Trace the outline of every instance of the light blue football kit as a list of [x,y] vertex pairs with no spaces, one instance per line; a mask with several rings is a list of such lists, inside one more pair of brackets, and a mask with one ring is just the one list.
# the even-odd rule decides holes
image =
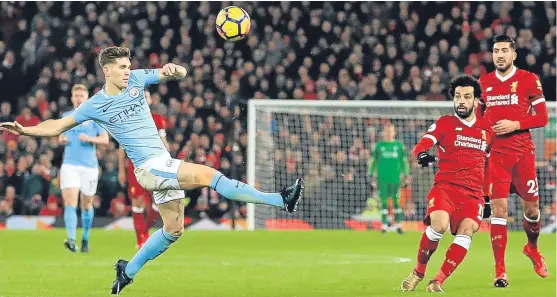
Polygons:
[[[87,121],[61,134],[67,138],[67,143],[65,147],[62,165],[60,171],[60,189],[67,189],[78,188],[83,195],[90,196],[95,195],[98,182],[98,161],[96,153],[96,144],[81,141],[79,138],[82,133],[90,137],[96,137],[105,132],[100,126],[93,121]],[[64,221],[67,234],[69,240],[75,241],[76,237],[77,223],[77,212],[76,207],[67,205],[64,208]],[[92,226],[94,215],[94,208],[82,209],[81,215],[83,232],[82,241],[89,241],[89,232]],[[66,116],[73,113],[73,111],[68,111],[62,115]]]
[[[157,186],[153,191],[153,197],[156,205],[186,197],[180,188],[177,177],[178,169],[181,161],[172,158],[160,138],[144,95],[145,86],[159,82],[159,74],[157,69],[141,69],[131,71],[127,87],[119,95],[111,96],[105,93],[104,88],[82,104],[73,114],[74,119],[78,124],[92,119],[106,130],[122,147],[135,166],[137,176],[138,169],[146,171],[161,179]],[[219,172],[213,177],[210,187],[228,199],[284,207],[284,202],[280,193],[262,193],[251,186],[238,181],[229,179]],[[133,278],[142,266],[148,261],[154,259],[179,238],[160,229],[151,235],[144,245],[127,265],[125,271],[128,277]]]

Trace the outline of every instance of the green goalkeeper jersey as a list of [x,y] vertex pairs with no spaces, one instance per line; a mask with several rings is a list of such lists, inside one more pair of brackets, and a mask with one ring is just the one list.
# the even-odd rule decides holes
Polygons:
[[369,176],[373,176],[377,168],[377,181],[387,183],[400,183],[401,172],[405,176],[409,176],[409,166],[407,158],[406,149],[404,145],[398,141],[395,140],[391,142],[383,141],[377,142],[373,151],[369,162],[368,173]]

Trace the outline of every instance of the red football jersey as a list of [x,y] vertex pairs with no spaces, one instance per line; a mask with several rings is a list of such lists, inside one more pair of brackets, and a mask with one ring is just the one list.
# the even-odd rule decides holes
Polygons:
[[[505,119],[513,121],[523,121],[532,115],[532,107],[538,104],[545,102],[541,83],[536,75],[527,71],[519,69],[513,66],[513,70],[505,77],[500,76],[496,71],[486,74],[480,77],[480,83],[482,88],[484,109],[484,117],[491,126],[495,125],[497,121]],[[493,145],[492,150],[505,154],[520,155],[526,153],[531,153],[535,148],[529,129],[525,128],[506,135],[501,135],[496,138]]]
[[483,189],[486,161],[490,149],[495,135],[492,129],[486,122],[476,118],[472,121],[468,122],[462,119],[455,114],[442,116],[435,123],[431,125],[427,132],[415,148],[413,153],[416,155],[428,149],[432,146],[431,142],[425,139],[430,139],[437,145],[438,155],[438,163],[439,171],[435,174],[434,183],[444,182],[464,187],[478,193],[478,198],[483,197]]

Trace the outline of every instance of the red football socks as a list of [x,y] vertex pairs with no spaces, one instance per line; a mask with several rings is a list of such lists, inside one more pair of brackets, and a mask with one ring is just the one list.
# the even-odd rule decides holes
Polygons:
[[442,238],[443,234],[436,232],[432,228],[428,226],[422,236],[420,241],[416,265],[414,269],[414,273],[418,276],[423,278],[425,274],[428,261],[437,248],[440,240]]
[[457,235],[451,245],[447,251],[445,260],[443,263],[439,272],[432,280],[437,281],[441,284],[452,274],[464,259],[470,246],[471,242],[471,237],[467,235]]
[[523,220],[523,227],[526,233],[528,241],[528,245],[533,249],[537,249],[537,242],[539,235],[541,225],[540,222],[540,217],[539,215],[537,220],[532,220],[525,217],[524,215]]
[[496,274],[498,275],[506,272],[505,265],[505,254],[507,243],[508,236],[507,229],[507,219],[501,218],[492,217],[491,220],[490,232],[491,238],[492,248],[495,260],[496,270]]
[[141,245],[143,242],[143,235],[145,231],[146,227],[144,212],[143,208],[132,207],[132,217],[138,245]]

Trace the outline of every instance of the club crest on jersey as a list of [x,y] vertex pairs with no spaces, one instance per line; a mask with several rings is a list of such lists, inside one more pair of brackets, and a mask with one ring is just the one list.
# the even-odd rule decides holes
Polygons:
[[517,92],[518,82],[519,81],[516,81],[512,83],[511,86],[511,92],[515,93]]
[[484,130],[481,131],[482,136],[482,140],[486,141],[487,140],[486,131]]
[[540,90],[542,90],[542,85],[540,81],[541,80],[536,80],[537,89]]
[[428,203],[428,208],[432,208],[434,205],[435,198],[431,198]]
[[129,92],[130,97],[135,98],[137,98],[139,96],[139,92],[138,88],[134,88],[136,87],[132,88],[131,88]]

